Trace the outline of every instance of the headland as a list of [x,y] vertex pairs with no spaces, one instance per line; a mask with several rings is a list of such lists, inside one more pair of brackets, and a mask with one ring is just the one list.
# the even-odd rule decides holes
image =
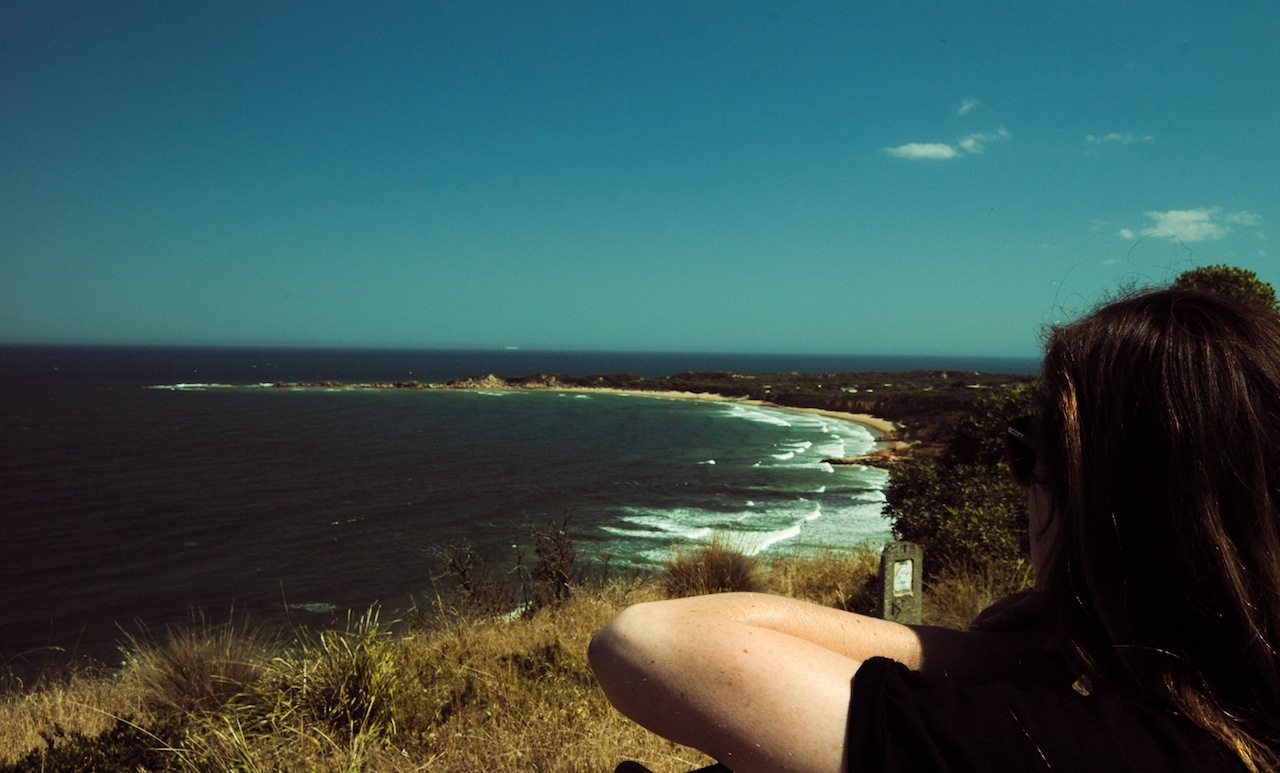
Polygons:
[[739,402],[815,413],[862,424],[877,434],[878,450],[870,456],[827,460],[834,463],[887,464],[902,454],[935,452],[946,439],[945,434],[955,417],[967,410],[980,395],[991,390],[1008,389],[1033,381],[1035,376],[964,371],[916,371],[904,372],[786,373],[685,372],[655,377],[622,373],[581,376],[545,373],[517,376],[481,375],[439,383],[404,381],[350,384],[334,381],[300,382],[276,382],[278,388],[324,388],[432,390],[527,390],[651,395],[657,397]]

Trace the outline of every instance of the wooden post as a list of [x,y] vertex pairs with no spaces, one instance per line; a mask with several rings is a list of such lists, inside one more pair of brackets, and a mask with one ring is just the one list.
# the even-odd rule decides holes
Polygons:
[[922,584],[922,549],[918,544],[907,542],[888,542],[882,551],[880,574],[881,596],[880,615],[882,619],[909,624],[919,624],[921,620]]

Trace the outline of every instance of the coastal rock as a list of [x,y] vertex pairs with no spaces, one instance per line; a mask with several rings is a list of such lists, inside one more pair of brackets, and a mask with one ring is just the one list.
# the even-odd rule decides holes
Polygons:
[[423,384],[416,380],[411,380],[407,381],[403,381],[385,382],[377,381],[362,385],[362,388],[373,389],[397,389],[401,390],[410,389],[419,389],[423,388]]
[[482,377],[475,377],[451,381],[447,383],[448,388],[461,389],[483,389],[487,390],[496,389],[504,389],[509,388],[508,383],[503,379],[493,374],[489,374]]
[[306,389],[313,388],[336,389],[343,389],[347,386],[344,382],[336,380],[321,380],[312,382],[291,382],[277,381],[272,384],[272,388],[283,389]]
[[900,445],[896,444],[891,447],[882,449],[863,455],[848,457],[842,457],[823,459],[824,462],[834,465],[859,465],[886,469],[903,457],[910,454],[910,449],[905,443]]
[[555,374],[542,373],[538,373],[528,376],[522,377],[509,381],[508,384],[528,389],[557,389],[569,386]]

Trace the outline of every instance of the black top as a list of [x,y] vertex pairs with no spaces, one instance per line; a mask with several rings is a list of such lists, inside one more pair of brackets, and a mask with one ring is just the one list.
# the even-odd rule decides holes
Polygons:
[[874,657],[863,664],[855,677],[849,724],[849,766],[851,771],[957,771],[1077,771],[1093,773],[1100,771],[1244,771],[1242,762],[1201,728],[1174,713],[1112,697],[1066,694],[996,682],[970,685],[926,678],[891,660]]

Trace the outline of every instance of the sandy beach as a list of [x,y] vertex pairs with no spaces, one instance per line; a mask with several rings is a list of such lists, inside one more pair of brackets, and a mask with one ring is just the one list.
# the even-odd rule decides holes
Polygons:
[[[594,393],[652,397],[672,399],[684,399],[717,402],[729,402],[820,415],[855,423],[871,429],[878,440],[885,435],[896,434],[897,428],[894,422],[865,413],[852,413],[816,408],[808,408],[782,405],[766,401],[735,397],[728,397],[715,393],[617,389],[602,387],[549,386],[545,387],[504,387],[509,391],[521,391],[536,390],[572,393]],[[491,391],[503,391],[503,387],[497,387]]]
[[548,381],[514,384],[494,375],[443,383],[422,384],[418,382],[374,383],[348,385],[336,382],[293,383],[277,382],[276,387],[302,388],[321,387],[330,388],[337,387],[361,389],[417,389],[502,392],[535,391],[592,394],[607,394],[716,402],[728,402],[819,415],[858,424],[870,430],[880,447],[901,450],[908,445],[897,436],[901,428],[893,421],[865,413],[858,413],[819,408],[785,405],[764,400],[733,396],[726,396],[716,392],[634,389],[597,386],[582,386],[560,383],[553,378]]

